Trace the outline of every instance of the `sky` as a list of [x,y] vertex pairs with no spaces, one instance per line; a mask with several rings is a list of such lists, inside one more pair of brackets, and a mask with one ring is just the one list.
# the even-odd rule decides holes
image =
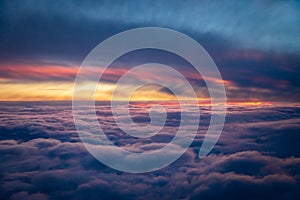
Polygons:
[[[189,1],[185,2],[177,1],[145,1],[141,2],[131,1],[66,1],[60,2],[29,0],[21,4],[14,1],[1,1],[0,7],[1,15],[0,28],[0,83],[1,87],[0,96],[1,101],[52,100],[71,100],[75,77],[80,65],[89,52],[101,42],[117,33],[133,28],[146,27],[160,27],[172,29],[183,33],[194,39],[203,46],[215,62],[222,76],[226,89],[228,101],[240,101],[249,102],[254,101],[299,102],[299,58],[300,29],[298,25],[300,21],[300,1],[230,1],[226,3],[215,1]],[[147,51],[139,51],[129,53],[116,61],[105,74],[102,87],[98,87],[99,91],[95,95],[97,100],[108,100],[115,85],[116,78],[121,76],[130,67],[152,61],[168,64],[184,72],[186,77],[192,82],[200,100],[204,100],[209,98],[200,76],[195,77],[192,69],[167,52]],[[151,99],[173,99],[169,92],[160,87],[146,87],[145,90],[152,94],[150,97],[141,93],[136,100]],[[164,79],[172,80],[164,74],[159,74]],[[140,74],[134,78],[143,78]]]
[[[67,0],[63,1],[37,0],[18,1],[14,0],[1,0],[0,5],[0,199],[8,200],[97,199],[125,199],[129,200],[150,199],[193,199],[298,200],[300,195],[300,78],[300,1],[245,0],[213,1],[204,0],[174,1],[159,0],[129,1],[91,1]],[[87,101],[79,101],[80,107],[72,107],[74,83],[79,69],[86,56],[100,43],[112,36],[126,30],[142,27],[161,27],[181,32],[201,44],[215,62],[222,76],[221,80],[199,74],[187,60],[171,52],[157,49],[146,49],[131,51],[119,57],[106,69],[102,66],[91,66],[85,75],[92,80],[99,73],[103,73],[95,91],[95,113],[89,110],[91,103]],[[87,143],[96,147],[98,135],[93,134],[96,129],[90,122],[97,122],[111,143],[121,149],[137,153],[144,152],[151,153],[166,146],[176,137],[181,126],[185,126],[187,131],[182,139],[189,138],[195,124],[199,125],[194,139],[181,156],[169,165],[151,172],[139,173],[130,173],[111,168],[95,158],[82,141],[82,135],[90,137]],[[206,156],[199,158],[199,153],[213,117],[220,120],[224,113],[217,109],[219,105],[212,103],[205,81],[225,85],[227,99],[225,123],[222,132],[211,152]],[[186,78],[197,96],[198,104],[187,101],[184,108],[177,103],[183,100],[190,100],[191,96],[186,86],[166,69],[148,63],[158,63],[172,67]],[[161,163],[174,155],[175,150],[183,150],[179,142],[173,150],[162,155],[156,161]],[[155,135],[140,137],[128,134],[123,128],[135,129],[137,134],[159,130]],[[132,100],[125,108],[121,101],[111,106],[112,92],[118,88],[116,95],[118,100]],[[127,114],[139,129],[126,121],[123,127],[118,122],[124,119],[124,115],[115,115],[113,109],[122,114]],[[153,81],[169,83],[178,93],[157,83],[143,85],[139,83]],[[157,163],[142,162],[135,157],[130,157],[131,161],[138,162],[140,167],[146,168]],[[94,82],[88,81],[83,84],[79,80],[78,91],[93,87]],[[125,84],[116,84],[130,69],[132,73],[128,75],[130,81]],[[107,145],[99,145],[104,153],[116,153]],[[164,116],[166,120],[163,125],[154,120],[153,116]],[[80,115],[82,124],[75,124],[75,115]],[[83,92],[78,100],[87,100]],[[144,65],[142,73],[135,67]],[[78,130],[78,126],[91,128],[86,130]],[[121,162],[111,155],[117,165]],[[220,127],[217,121],[212,127]],[[191,109],[196,104],[196,111]]]

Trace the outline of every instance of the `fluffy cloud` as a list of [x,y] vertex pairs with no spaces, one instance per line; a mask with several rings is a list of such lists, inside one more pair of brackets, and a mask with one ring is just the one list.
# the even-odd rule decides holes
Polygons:
[[[90,155],[83,146],[75,132],[69,105],[60,104],[34,105],[30,103],[17,106],[12,103],[5,105],[6,109],[1,113],[0,170],[1,183],[0,192],[2,199],[51,199],[55,198],[90,199],[151,199],[155,198],[168,199],[190,198],[195,199],[201,198],[208,199],[222,198],[241,199],[263,199],[267,198],[278,199],[296,199],[299,194],[300,180],[300,158],[296,157],[299,146],[298,141],[283,139],[287,137],[299,137],[292,131],[298,129],[299,119],[297,112],[298,107],[281,107],[277,106],[261,107],[237,107],[233,106],[229,108],[228,121],[220,140],[210,155],[199,160],[197,154],[203,138],[202,134],[205,130],[204,125],[200,127],[199,135],[189,150],[179,159],[169,166],[158,171],[142,174],[130,174],[116,171],[102,164]],[[119,133],[122,141],[118,145],[132,149],[149,150],[160,148],[164,142],[158,140],[150,141],[142,140],[135,144],[130,138]],[[106,113],[105,105],[99,105],[99,109]],[[111,119],[107,114],[107,128]],[[174,131],[171,124],[168,130]],[[201,119],[209,120],[208,116]],[[210,113],[204,110],[204,115]],[[144,116],[138,112],[139,117]],[[110,134],[119,130],[115,129]],[[204,124],[208,122],[200,122]]]

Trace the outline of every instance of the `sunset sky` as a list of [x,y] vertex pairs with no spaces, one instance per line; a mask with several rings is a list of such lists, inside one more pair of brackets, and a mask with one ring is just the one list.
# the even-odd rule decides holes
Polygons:
[[[217,65],[223,78],[226,88],[228,101],[235,102],[239,101],[246,102],[258,101],[265,102],[275,101],[296,102],[300,100],[298,64],[300,64],[299,51],[300,53],[299,2],[295,1],[265,1],[243,2],[242,10],[240,1],[230,1],[225,6],[215,1],[204,1],[205,7],[192,1],[187,2],[183,5],[179,3],[157,2],[146,2],[140,5],[133,2],[113,2],[109,1],[93,2],[78,2],[74,4],[68,1],[59,2],[37,1],[28,1],[21,4],[16,1],[2,1],[0,7],[1,11],[0,52],[0,101],[57,100],[72,100],[73,84],[80,64],[91,50],[102,41],[115,34],[133,28],[152,26],[174,29],[183,33],[198,41],[209,53]],[[201,80],[183,61],[179,61],[165,51],[163,55],[156,51],[137,51],[117,60],[105,74],[102,85],[95,95],[97,100],[109,100],[117,79],[133,65],[146,63],[150,61],[162,62],[176,68],[188,78],[193,84],[200,100],[204,100],[208,98],[205,87]],[[169,92],[159,87],[146,87],[140,93],[135,95],[135,100],[160,99],[173,99]],[[148,75],[138,75],[134,78],[144,78]],[[164,78],[172,80],[164,74],[159,74]]]
[[[0,200],[50,200],[54,199],[95,200],[103,199],[146,200],[160,199],[165,200],[208,200],[212,199],[239,200],[299,200],[300,194],[300,0],[230,0],[224,1],[210,0],[23,0],[0,0]],[[114,35],[127,30],[145,27],[161,27],[181,32],[201,44],[214,61],[223,79],[207,74],[199,74],[189,61],[171,52],[152,48],[134,50],[118,57],[107,69],[100,54],[96,64],[90,61],[86,71],[81,71],[80,65],[97,45]],[[186,44],[157,37],[160,44],[175,44],[188,58],[195,56],[194,52],[185,51]],[[212,83],[216,85],[225,84],[227,103],[222,102],[225,98],[220,95],[215,99],[208,94],[222,94],[222,90],[207,88]],[[105,49],[103,53],[119,51],[118,47],[129,46],[123,40],[120,45]],[[79,70],[87,79],[79,80],[73,96],[73,90]],[[128,83],[117,84],[124,74],[128,75]],[[162,66],[168,66],[179,72],[175,75]],[[187,87],[181,76],[185,77],[192,88]],[[195,91],[197,101],[192,101],[194,96],[191,91]],[[100,82],[92,82],[101,74]],[[210,64],[201,67],[213,68]],[[140,36],[140,41],[148,40]]]

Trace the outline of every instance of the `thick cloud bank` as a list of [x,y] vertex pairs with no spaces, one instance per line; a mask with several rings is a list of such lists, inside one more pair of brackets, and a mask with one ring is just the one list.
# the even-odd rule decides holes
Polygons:
[[[299,132],[300,122],[299,107],[275,105],[271,106],[229,106],[228,115],[224,130],[219,141],[210,155],[202,159],[197,159],[197,154],[205,133],[209,117],[209,109],[205,107],[201,108],[201,121],[198,135],[188,151],[178,160],[169,166],[158,171],[142,174],[130,174],[116,171],[107,167],[91,156],[83,146],[75,130],[70,104],[62,102],[58,103],[0,103],[0,155],[1,159],[0,170],[0,199],[131,199],[297,199],[300,195],[300,137]],[[145,139],[138,141],[121,133],[112,120],[105,104],[98,104],[97,108],[102,127],[107,128],[107,134],[115,144],[131,150],[149,150],[159,148],[163,143],[168,143],[175,133],[180,117],[176,109],[170,109],[166,126],[161,133],[149,140]],[[149,117],[136,110],[131,113],[137,123],[146,123]]]

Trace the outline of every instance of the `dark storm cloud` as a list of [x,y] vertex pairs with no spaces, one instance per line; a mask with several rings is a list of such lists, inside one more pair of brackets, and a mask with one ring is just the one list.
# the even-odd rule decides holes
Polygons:
[[[0,119],[1,130],[0,153],[1,160],[0,169],[0,194],[2,199],[15,199],[19,198],[58,199],[62,198],[81,199],[97,199],[101,198],[110,199],[151,199],[155,198],[166,199],[192,198],[217,199],[223,198],[238,199],[285,199],[298,199],[300,185],[299,172],[300,167],[299,150],[299,138],[295,131],[299,129],[299,107],[273,106],[262,107],[240,106],[229,106],[228,119],[221,138],[211,154],[201,160],[197,159],[197,154],[202,141],[205,128],[201,126],[197,139],[190,149],[178,160],[166,168],[154,172],[142,174],[131,174],[115,171],[103,165],[90,155],[83,146],[75,132],[70,105],[65,103],[21,103],[17,107],[16,103],[2,103]],[[114,128],[105,103],[98,103],[97,109],[104,128],[112,130],[106,134],[118,136],[119,145],[131,149],[142,149],[146,151],[159,148],[170,140],[164,140],[162,136],[156,140],[148,141],[142,140],[137,144]],[[171,137],[177,125],[168,125],[169,129],[163,135]],[[201,108],[203,120],[208,120],[209,109]],[[132,113],[133,117],[148,118],[135,108],[135,112]],[[174,112],[170,116],[175,121],[179,120],[178,113]],[[26,132],[34,137],[27,138]]]

